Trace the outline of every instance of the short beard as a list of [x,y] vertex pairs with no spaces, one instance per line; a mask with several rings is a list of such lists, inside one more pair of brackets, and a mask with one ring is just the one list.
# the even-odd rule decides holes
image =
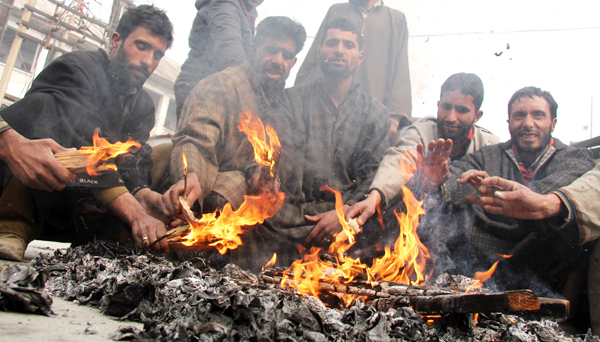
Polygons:
[[[127,57],[123,49],[119,48],[116,56],[110,63],[108,67],[108,71],[112,78],[113,84],[119,94],[126,94],[130,93],[132,89],[140,90],[147,78],[142,81],[135,78],[131,73],[130,69],[135,68],[135,66],[129,65]],[[145,73],[148,73],[147,69],[142,71],[143,67],[140,67],[139,70]]]
[[518,133],[514,134],[511,132],[511,139],[513,143],[516,147],[517,151],[520,156],[529,155],[537,155],[543,151],[547,148],[552,138],[551,133],[546,134],[542,136],[541,144],[540,147],[535,148],[527,146],[522,147],[518,143]]
[[447,140],[450,139],[454,141],[452,142],[456,142],[465,139],[469,132],[473,127],[475,123],[471,123],[470,125],[463,126],[455,133],[451,134],[447,131],[444,128],[444,124],[446,121],[441,119],[438,123],[438,127],[441,135],[443,139]]
[[328,62],[324,61],[320,61],[320,66],[323,73],[326,78],[331,79],[336,81],[343,80],[353,75],[355,71],[351,71],[348,66],[347,66],[342,69],[337,69],[332,67]]

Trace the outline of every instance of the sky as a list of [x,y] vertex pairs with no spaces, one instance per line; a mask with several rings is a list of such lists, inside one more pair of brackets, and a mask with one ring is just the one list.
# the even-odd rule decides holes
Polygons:
[[[492,1],[470,0],[434,0],[422,1],[384,0],[385,5],[403,12],[407,17],[409,32],[409,59],[413,104],[413,118],[436,114],[440,86],[448,76],[458,72],[471,72],[480,76],[484,84],[485,94],[482,108],[484,115],[478,124],[499,136],[503,141],[509,139],[507,120],[507,103],[512,94],[520,88],[532,85],[551,92],[558,104],[558,121],[554,135],[566,143],[583,140],[600,135],[600,117],[593,117],[600,107],[600,21],[596,18],[600,10],[600,1],[574,0],[567,2],[555,0],[514,0]],[[287,84],[292,85],[296,73],[329,7],[342,0],[266,0],[257,9],[259,13],[257,23],[265,17],[275,15],[288,16],[304,25],[309,37]],[[196,11],[193,0],[138,0],[136,4],[151,3],[165,10],[175,25],[175,43],[166,56],[181,63],[186,59],[188,50],[187,39]]]

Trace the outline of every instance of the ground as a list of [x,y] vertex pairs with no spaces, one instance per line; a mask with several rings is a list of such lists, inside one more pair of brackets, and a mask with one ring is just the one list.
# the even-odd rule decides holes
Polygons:
[[[39,315],[4,312],[0,312],[0,341],[30,342],[35,341],[62,341],[66,342],[85,341],[112,341],[108,336],[117,331],[120,326],[132,325],[143,330],[143,324],[134,322],[127,322],[117,321],[112,317],[101,314],[99,310],[86,306],[80,306],[53,296],[52,310],[56,315],[50,317]],[[58,248],[68,248],[69,244],[41,241],[36,240],[29,245],[25,255],[25,262],[29,262],[33,258],[40,253],[51,253]],[[0,268],[11,262],[0,260]]]

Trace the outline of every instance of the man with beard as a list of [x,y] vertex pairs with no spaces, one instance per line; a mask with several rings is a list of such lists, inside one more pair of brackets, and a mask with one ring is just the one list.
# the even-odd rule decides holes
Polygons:
[[347,213],[350,218],[360,214],[357,224],[362,225],[376,212],[376,208],[382,204],[389,204],[396,201],[395,197],[401,193],[401,187],[409,182],[413,177],[413,170],[418,169],[413,157],[418,144],[424,144],[440,138],[453,140],[454,144],[450,156],[451,160],[458,160],[468,153],[472,153],[482,147],[499,143],[499,138],[488,131],[474,124],[484,115],[481,107],[484,95],[484,88],[481,80],[476,74],[458,73],[449,77],[442,85],[440,99],[437,104],[437,117],[427,116],[408,127],[394,147],[390,147],[386,152],[369,189],[369,197],[353,206]]
[[[93,145],[93,132],[99,128],[99,135],[113,143],[132,139],[141,143],[142,147],[135,153],[116,158],[117,171],[107,171],[98,177],[90,177],[79,174],[75,183],[59,192],[49,192],[54,186],[45,187],[41,190],[32,190],[26,187],[15,177],[4,183],[4,190],[0,202],[0,258],[18,260],[22,258],[27,243],[39,236],[43,221],[45,238],[65,239],[72,242],[83,242],[97,232],[94,228],[107,229],[125,224],[131,228],[131,233],[138,247],[147,246],[166,233],[165,223],[168,219],[160,208],[161,195],[148,189],[151,164],[151,147],[145,143],[154,124],[154,107],[152,99],[141,87],[157,67],[167,48],[171,46],[173,39],[173,26],[164,12],[152,6],[140,6],[125,12],[112,38],[110,55],[101,49],[94,51],[76,51],[60,57],[40,73],[23,99],[4,110],[0,114],[12,130],[28,139],[52,139],[64,147],[75,148]],[[166,242],[154,245],[157,251],[169,251]]]
[[[290,136],[288,125],[278,125],[278,117],[269,115],[276,109],[289,73],[296,61],[296,54],[301,51],[306,38],[305,30],[301,25],[286,17],[267,17],[259,24],[252,48],[252,59],[239,66],[226,69],[203,80],[192,90],[185,103],[178,125],[178,129],[172,140],[174,145],[171,155],[170,166],[172,180],[175,184],[163,195],[163,199],[170,213],[175,215],[181,212],[179,196],[184,194],[191,208],[198,200],[204,211],[213,211],[229,202],[235,210],[243,203],[244,197],[248,192],[244,172],[246,167],[254,161],[254,152],[246,134],[238,129],[240,112],[249,112],[260,118],[265,126],[271,122],[281,139]],[[184,167],[182,157],[183,151],[188,162],[187,183],[184,179]]]
[[190,92],[199,81],[228,67],[241,65],[251,57],[251,47],[255,29],[255,20],[257,16],[256,9],[264,0],[196,0],[195,5],[197,12],[188,40],[190,49],[188,57],[181,67],[181,71],[177,78],[174,87],[177,107],[176,112],[178,118],[185,101]]
[[390,122],[386,108],[374,98],[361,91],[358,84],[353,81],[353,75],[363,58],[360,32],[352,22],[341,18],[329,25],[318,47],[319,65],[325,77],[307,85],[286,89],[284,105],[288,110],[293,131],[293,148],[287,150],[283,144],[280,164],[282,187],[287,196],[283,207],[270,219],[250,233],[242,236],[244,244],[231,252],[236,261],[245,267],[257,270],[276,252],[278,265],[290,265],[292,261],[300,257],[296,247],[300,243],[308,247],[329,245],[334,235],[342,230],[338,217],[334,209],[335,201],[333,193],[321,189],[326,185],[341,191],[344,203],[351,203],[363,198],[385,150],[389,145],[387,138]]
[[[429,193],[425,204],[432,208],[443,208],[442,216],[435,217],[430,209],[419,227],[420,233],[456,248],[449,248],[450,258],[467,266],[477,265],[479,270],[484,269],[499,259],[498,255],[512,255],[500,263],[495,278],[502,282],[499,286],[509,289],[530,287],[540,295],[548,295],[536,284],[549,284],[554,291],[563,292],[580,268],[585,266],[583,251],[545,221],[520,220],[507,216],[488,213],[479,205],[473,205],[467,199],[473,200],[484,179],[498,177],[516,182],[539,194],[546,194],[569,184],[594,167],[589,151],[568,146],[552,136],[557,120],[557,104],[550,93],[535,87],[527,87],[517,91],[511,98],[508,105],[511,140],[497,145],[487,146],[457,161],[448,162],[452,147],[452,141],[441,139],[428,143],[427,154],[423,157],[423,145],[418,145],[419,157],[423,159],[418,179],[421,188]],[[474,272],[473,268],[453,269],[459,272]],[[451,225],[454,231],[448,231]]]
[[399,130],[410,123],[412,108],[412,102],[410,76],[408,58],[408,36],[407,21],[405,15],[401,12],[384,5],[384,0],[349,0],[349,3],[341,3],[332,5],[324,18],[313,43],[296,77],[295,85],[308,85],[322,75],[317,54],[318,47],[326,33],[326,28],[338,18],[344,18],[354,23],[363,39],[363,45],[362,49],[365,53],[364,59],[354,75],[354,81],[360,84],[362,90],[375,98],[387,107],[391,120],[391,126],[390,143],[397,143]]

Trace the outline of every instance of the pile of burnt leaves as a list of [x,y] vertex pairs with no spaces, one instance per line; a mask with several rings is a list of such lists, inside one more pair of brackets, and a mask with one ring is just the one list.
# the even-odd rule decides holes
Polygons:
[[49,315],[52,313],[51,308],[52,300],[44,288],[48,274],[44,271],[38,271],[28,264],[8,263],[0,266],[0,311],[11,311]]
[[[37,270],[49,272],[50,277],[45,286],[51,294],[83,304],[97,307],[106,314],[144,323],[144,333],[130,329],[116,333],[114,339],[126,338],[151,339],[159,341],[218,341],[222,340],[333,341],[433,341],[468,340],[491,341],[493,337],[508,341],[583,340],[567,337],[548,322],[526,322],[522,320],[510,321],[508,316],[482,317],[477,327],[458,324],[449,318],[440,319],[430,326],[424,324],[423,319],[410,308],[401,308],[383,313],[359,302],[343,311],[326,307],[315,297],[304,297],[282,290],[277,285],[265,284],[252,274],[229,264],[220,271],[208,267],[202,259],[193,259],[178,264],[150,254],[133,255],[103,246],[82,246],[49,256],[41,256],[31,262]],[[496,324],[501,319],[507,324]],[[546,339],[547,335],[558,339]]]

